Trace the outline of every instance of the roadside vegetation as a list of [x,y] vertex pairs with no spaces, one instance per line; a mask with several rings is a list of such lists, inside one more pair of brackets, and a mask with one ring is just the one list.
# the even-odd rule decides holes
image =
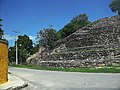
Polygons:
[[42,67],[38,66],[26,65],[19,65],[11,64],[13,65],[9,65],[13,67],[24,68],[30,69],[41,70],[45,70],[54,71],[58,71],[71,72],[81,72],[94,73],[120,73],[120,67],[112,67],[114,66],[108,67],[103,67],[89,68],[86,67],[82,68],[83,67],[79,68],[66,68],[52,67]]

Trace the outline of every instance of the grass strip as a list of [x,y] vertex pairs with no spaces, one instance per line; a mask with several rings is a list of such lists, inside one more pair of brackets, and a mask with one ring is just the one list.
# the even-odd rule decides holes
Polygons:
[[54,71],[58,71],[71,72],[81,72],[94,73],[120,73],[120,67],[103,67],[99,68],[101,67],[97,68],[85,68],[87,67],[81,68],[83,67],[79,68],[68,68],[54,67],[42,67],[38,66],[26,65],[9,65],[13,67],[24,68],[32,69],[39,70],[45,70]]

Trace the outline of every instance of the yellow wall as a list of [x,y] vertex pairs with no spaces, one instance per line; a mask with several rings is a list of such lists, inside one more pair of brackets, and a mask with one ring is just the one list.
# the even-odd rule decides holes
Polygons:
[[7,82],[8,78],[8,47],[7,43],[1,42],[0,40],[0,84]]

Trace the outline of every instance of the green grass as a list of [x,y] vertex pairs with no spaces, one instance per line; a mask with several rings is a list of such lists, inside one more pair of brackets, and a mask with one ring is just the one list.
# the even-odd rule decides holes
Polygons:
[[120,73],[120,67],[110,67],[96,68],[61,68],[55,67],[57,68],[53,67],[41,67],[37,66],[25,65],[9,65],[13,67],[24,68],[32,69],[41,70],[46,70],[55,71],[59,71],[72,72],[83,72],[96,73]]

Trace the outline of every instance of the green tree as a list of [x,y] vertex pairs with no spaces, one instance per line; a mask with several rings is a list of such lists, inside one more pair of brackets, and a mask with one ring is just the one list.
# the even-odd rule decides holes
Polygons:
[[9,53],[8,55],[9,59],[10,64],[11,63],[15,62],[15,47],[9,47]]
[[26,62],[26,60],[29,56],[30,55],[32,54],[33,47],[33,43],[31,39],[26,35],[22,36],[21,35],[19,36],[18,37],[17,43],[18,47],[18,56],[19,58],[18,59],[21,64],[27,63]]
[[37,33],[37,37],[39,44],[40,45],[41,45],[45,47],[46,47],[47,50],[52,49],[53,44],[57,39],[57,37],[56,30],[55,30],[52,28],[45,28],[41,30]]
[[90,23],[90,21],[88,21],[88,16],[85,14],[81,14],[75,17],[66,25],[59,31],[58,31],[57,35],[58,33],[59,39],[61,38],[64,38],[71,34],[80,28],[81,28]]
[[29,38],[30,37],[26,35],[22,36],[20,36],[22,35],[18,36],[18,38],[17,42],[19,50],[20,48],[23,49],[23,48],[27,50],[29,53],[30,54],[32,54],[33,44],[32,40]]
[[39,50],[39,44],[34,44],[32,52],[32,54],[37,53]]
[[110,4],[109,6],[113,12],[118,13],[119,16],[120,14],[120,0],[113,0]]
[[[22,35],[18,36],[17,44],[18,48],[18,58],[19,64],[25,64],[26,63],[26,59],[32,54],[33,54],[33,43],[31,39],[26,35],[22,36],[20,36]],[[10,63],[15,62],[15,58],[16,56],[15,51],[16,53],[16,49],[15,46],[16,48],[15,44],[16,45],[15,43],[14,47],[10,47],[9,50],[9,61]]]
[[25,48],[21,47],[22,48],[19,48],[18,52],[18,56],[19,58],[18,59],[20,64],[26,64],[26,60],[29,56],[30,54],[29,53]]
[[0,17],[0,39],[2,39],[2,35],[4,35],[4,31],[2,30],[2,26],[1,22],[3,21]]

